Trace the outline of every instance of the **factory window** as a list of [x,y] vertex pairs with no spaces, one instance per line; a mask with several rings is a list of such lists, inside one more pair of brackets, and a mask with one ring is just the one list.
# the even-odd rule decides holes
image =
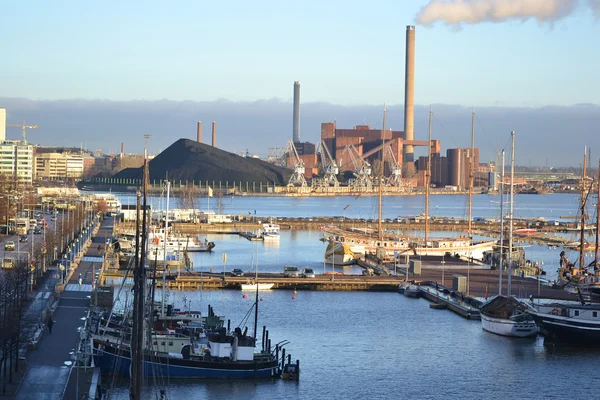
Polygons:
[[593,311],[592,314],[593,318],[597,318],[598,314],[598,313],[597,311]]
[[173,341],[169,342],[169,346],[173,346],[173,342],[171,342]]
[[161,346],[165,346],[165,342],[163,342],[165,341],[161,342]]
[[577,317],[580,315],[580,311],[578,310],[574,310],[574,316]]

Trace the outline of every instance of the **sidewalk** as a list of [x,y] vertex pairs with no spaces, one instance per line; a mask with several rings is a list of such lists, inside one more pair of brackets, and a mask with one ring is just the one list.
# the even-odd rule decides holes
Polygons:
[[[70,273],[64,289],[60,295],[58,305],[51,318],[55,321],[51,334],[44,323],[43,334],[34,349],[28,352],[27,357],[28,370],[17,392],[16,399],[53,399],[72,398],[71,394],[66,395],[65,390],[71,370],[79,340],[79,328],[83,325],[89,309],[90,301],[90,289],[93,281],[92,270],[100,271],[101,265],[101,259],[97,247],[100,243],[104,249],[105,238],[112,233],[112,220],[104,220],[100,229],[90,241],[84,255],[77,266]],[[59,289],[61,285],[56,274],[52,274],[47,283],[49,287],[53,282]],[[40,304],[32,303],[28,313],[40,312]],[[83,278],[83,284],[79,286],[78,279],[80,273]]]

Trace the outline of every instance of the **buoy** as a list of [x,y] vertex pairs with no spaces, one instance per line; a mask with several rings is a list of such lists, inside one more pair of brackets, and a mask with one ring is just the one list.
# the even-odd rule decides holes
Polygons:
[[292,296],[292,300],[296,300],[296,296]]
[[261,297],[260,300],[261,301],[265,300]]
[[293,293],[296,294],[297,294],[297,290],[295,289]]
[[247,298],[247,294],[243,294],[242,298],[243,297],[245,300]]

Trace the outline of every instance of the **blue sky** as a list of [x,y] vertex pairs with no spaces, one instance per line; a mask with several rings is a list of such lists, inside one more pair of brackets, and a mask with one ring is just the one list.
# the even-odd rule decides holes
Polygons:
[[[303,102],[327,102],[344,105],[403,103],[405,26],[415,23],[416,14],[429,2],[380,0],[362,1],[270,1],[114,1],[96,2],[58,1],[5,2],[2,7],[0,88],[2,96],[41,99],[176,100],[211,101],[219,99],[242,101],[277,98],[291,100],[293,80],[301,80]],[[438,103],[482,106],[520,106],[569,105],[580,103],[600,103],[600,56],[597,40],[600,36],[600,23],[585,1],[581,0],[569,16],[549,24],[532,20],[464,25],[459,29],[439,23],[426,27],[417,25],[416,72],[416,104]]]

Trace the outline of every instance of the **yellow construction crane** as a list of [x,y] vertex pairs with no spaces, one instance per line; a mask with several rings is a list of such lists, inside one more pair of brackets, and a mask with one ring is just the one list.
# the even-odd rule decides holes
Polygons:
[[26,129],[34,129],[38,128],[38,125],[26,125],[26,123],[24,120],[21,126],[21,124],[6,124],[6,126],[11,127],[21,127],[22,129],[22,138],[25,143],[26,141]]

